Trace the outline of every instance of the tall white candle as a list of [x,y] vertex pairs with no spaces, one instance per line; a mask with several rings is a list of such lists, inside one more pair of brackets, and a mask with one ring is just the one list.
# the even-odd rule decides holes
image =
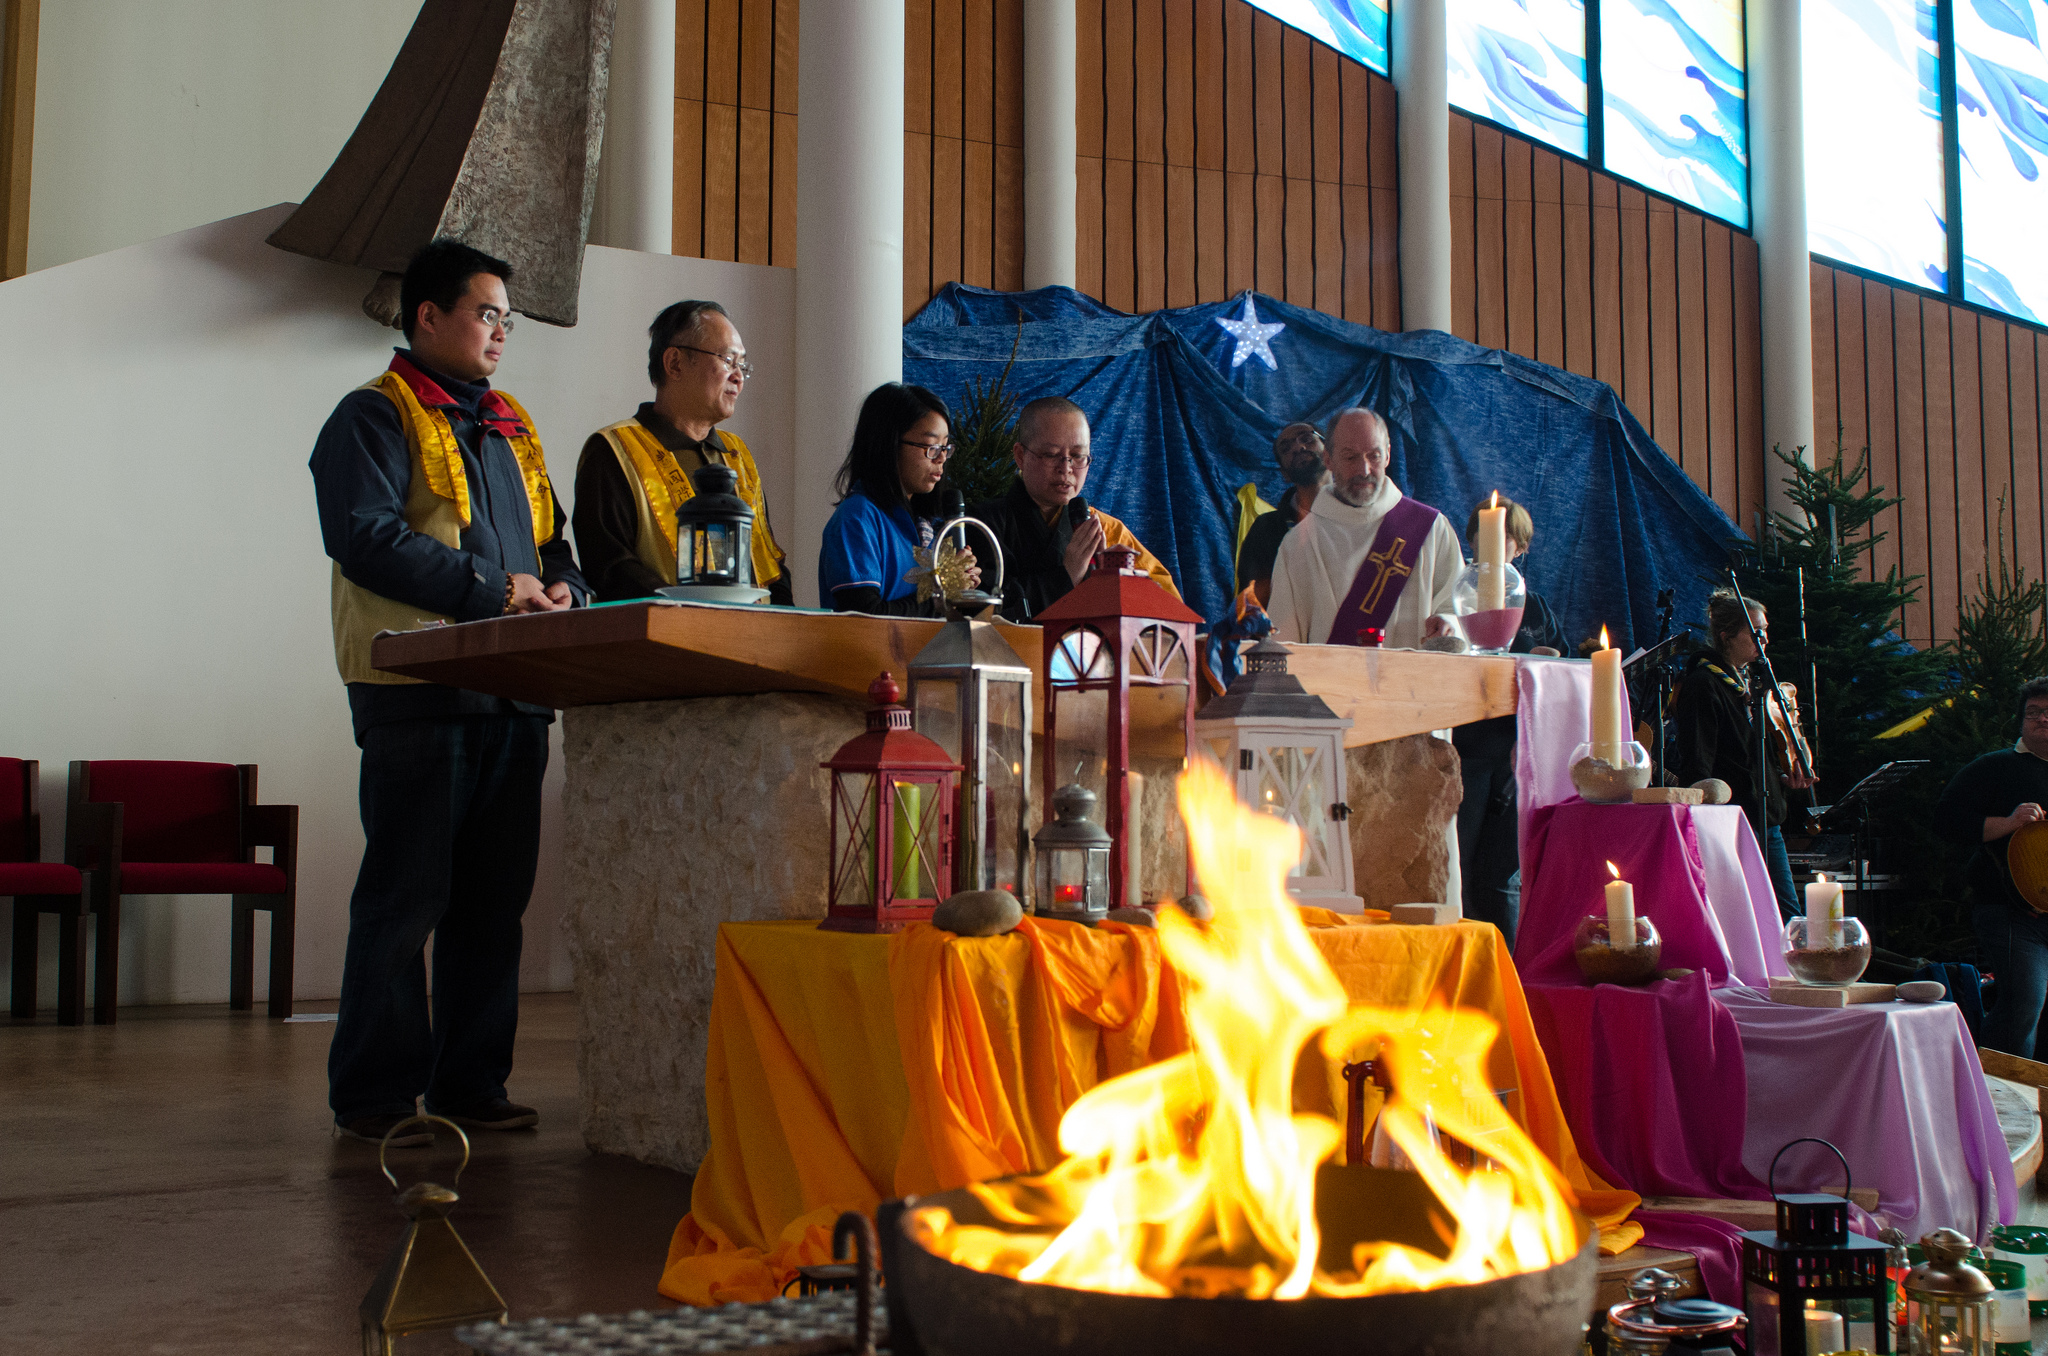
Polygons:
[[1616,949],[1630,949],[1635,945],[1636,933],[1632,883],[1620,879],[1618,868],[1610,860],[1606,865],[1615,879],[1605,887],[1605,899],[1608,918],[1610,945]]
[[1805,887],[1807,949],[1833,948],[1841,946],[1843,929],[1841,925],[1843,889],[1839,882],[1829,881],[1822,873],[1816,873],[1816,880]]
[[1506,522],[1507,510],[1498,506],[1498,491],[1492,494],[1493,506],[1479,510],[1475,547],[1476,561],[1479,567],[1477,607],[1478,611],[1495,611],[1505,607]]
[[1806,1340],[1805,1350],[1810,1353],[1831,1353],[1843,1351],[1847,1345],[1843,1317],[1840,1313],[1809,1307],[1805,1312]]
[[1593,673],[1591,739],[1593,757],[1617,766],[1625,760],[1627,704],[1622,674],[1622,652],[1609,644],[1607,629],[1602,627],[1601,648],[1592,655]]

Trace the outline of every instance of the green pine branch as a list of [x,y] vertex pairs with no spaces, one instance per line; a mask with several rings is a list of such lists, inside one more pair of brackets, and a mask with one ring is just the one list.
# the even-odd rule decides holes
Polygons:
[[1014,477],[1015,424],[1021,401],[1006,386],[1020,348],[1024,317],[1018,310],[1017,333],[1009,360],[993,382],[972,379],[951,430],[956,450],[948,466],[948,480],[961,491],[970,509],[977,503],[1007,494]]

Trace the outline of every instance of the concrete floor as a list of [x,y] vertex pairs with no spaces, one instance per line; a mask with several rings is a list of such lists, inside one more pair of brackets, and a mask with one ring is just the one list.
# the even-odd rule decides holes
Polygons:
[[[0,1031],[0,1352],[58,1356],[69,1353],[300,1353],[339,1356],[360,1352],[356,1308],[403,1225],[368,1144],[331,1138],[324,1072],[331,1023],[284,1023],[218,1006],[123,1010],[115,1028],[8,1023]],[[585,1150],[577,1126],[574,999],[566,994],[525,998],[511,1094],[541,1110],[538,1131],[478,1134],[453,1222],[517,1317],[663,1307],[655,1291],[669,1236],[688,1208],[689,1178]],[[391,1154],[402,1184],[421,1174],[446,1185],[455,1160],[439,1146]],[[445,1336],[407,1341],[407,1351],[460,1351]]]

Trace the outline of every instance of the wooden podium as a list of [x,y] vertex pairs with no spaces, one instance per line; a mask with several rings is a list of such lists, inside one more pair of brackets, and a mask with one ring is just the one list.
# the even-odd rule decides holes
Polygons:
[[[378,637],[372,661],[386,672],[562,709],[562,874],[578,1001],[583,1134],[591,1148],[693,1171],[709,1143],[704,1076],[719,924],[729,921],[822,918],[827,876],[827,778],[818,765],[860,729],[867,687],[884,668],[906,683],[910,661],[936,633],[940,622],[767,608],[635,603],[496,619]],[[1359,891],[1372,903],[1415,899],[1402,874],[1440,839],[1444,795],[1455,797],[1455,757],[1427,741],[1385,742],[1515,710],[1513,660],[1310,645],[1294,647],[1291,671],[1353,724],[1351,756],[1355,860],[1364,851],[1382,879],[1381,900],[1362,876]],[[1036,673],[1043,661],[1039,627],[1000,625],[1005,640]],[[1156,817],[1153,859],[1168,861],[1172,795],[1147,796]],[[1160,743],[1180,758],[1178,730],[1159,729]],[[1134,726],[1133,745],[1153,743]]]
[[[777,608],[638,603],[518,616],[381,636],[373,644],[373,662],[380,670],[561,709],[604,704],[769,693],[815,693],[862,701],[868,684],[885,668],[906,682],[909,662],[936,633],[940,622]],[[1290,671],[1338,713],[1355,721],[1345,741],[1355,747],[1510,713],[1516,708],[1513,659],[1318,645],[1293,645]],[[1040,628],[997,623],[1005,639],[1043,681]]]

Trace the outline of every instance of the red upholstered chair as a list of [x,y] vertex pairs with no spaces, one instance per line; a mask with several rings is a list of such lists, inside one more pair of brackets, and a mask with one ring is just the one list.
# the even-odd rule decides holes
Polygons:
[[[279,1019],[291,1015],[298,819],[299,806],[256,804],[257,766],[161,761],[75,761],[70,764],[66,836],[68,861],[106,876],[106,906],[98,911],[94,1020],[111,1024],[115,1019],[120,902],[123,895],[202,894],[232,896],[230,1005],[243,1011],[253,1007],[254,911],[271,913],[268,1014]],[[256,848],[273,848],[273,863],[255,862]]]
[[71,864],[41,862],[41,825],[38,799],[39,763],[34,761],[0,757],[0,895],[13,896],[12,1016],[34,1020],[37,1005],[38,919],[43,912],[60,915],[59,1016],[63,1024],[82,1024],[84,1009],[85,920],[95,882]]

